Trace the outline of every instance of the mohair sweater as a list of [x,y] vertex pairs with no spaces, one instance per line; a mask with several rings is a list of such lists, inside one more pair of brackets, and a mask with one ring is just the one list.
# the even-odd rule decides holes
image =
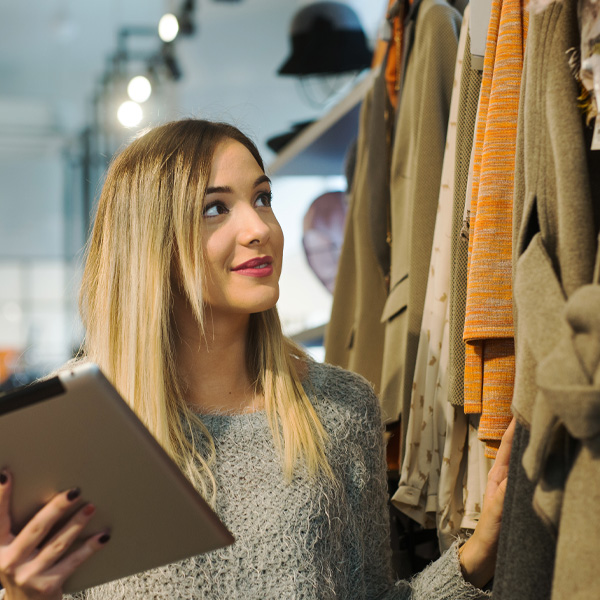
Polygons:
[[91,589],[76,595],[81,600],[222,599],[266,600],[298,599],[324,600],[331,599],[477,599],[491,596],[465,582],[460,573],[456,545],[412,581],[394,582],[391,570],[386,482],[381,418],[378,401],[370,385],[361,377],[336,367],[310,362],[304,385],[330,438],[328,457],[339,483],[335,484],[325,478],[311,479],[300,466],[290,484],[285,480],[264,411],[234,415],[203,415],[203,421],[214,438],[217,458],[213,471],[218,485],[216,512],[237,540],[231,546]]

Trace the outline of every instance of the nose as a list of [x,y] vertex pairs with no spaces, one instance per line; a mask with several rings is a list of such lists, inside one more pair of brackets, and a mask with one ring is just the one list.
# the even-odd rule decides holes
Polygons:
[[254,244],[259,246],[265,244],[269,240],[271,231],[269,225],[257,211],[253,207],[247,206],[240,214],[239,240],[242,245],[249,245]]

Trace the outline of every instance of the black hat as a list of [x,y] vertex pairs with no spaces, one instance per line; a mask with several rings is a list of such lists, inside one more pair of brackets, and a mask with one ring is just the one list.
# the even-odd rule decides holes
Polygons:
[[281,150],[308,126],[315,122],[313,120],[306,121],[300,122],[292,125],[292,129],[282,134],[279,134],[266,140],[267,145],[276,153]]
[[292,22],[290,32],[292,43],[292,54],[278,70],[280,75],[320,75],[335,74],[361,70],[370,67],[372,54],[367,45],[366,38],[356,13],[347,5],[337,2],[316,2],[299,10]]

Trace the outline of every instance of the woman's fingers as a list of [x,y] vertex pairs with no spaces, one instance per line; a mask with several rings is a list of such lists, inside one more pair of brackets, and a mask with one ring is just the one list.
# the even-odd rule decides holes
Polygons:
[[97,552],[107,543],[110,537],[106,531],[88,538],[78,549],[64,557],[49,569],[38,570],[35,566],[36,561],[29,562],[26,568],[21,568],[15,580],[15,584],[20,588],[29,590],[46,597],[51,597],[56,594],[58,598],[62,596],[61,591],[65,582],[75,571],[80,565]]
[[31,568],[31,562],[20,565],[12,571],[9,579],[4,582],[8,598],[37,598],[58,599],[62,598],[62,589],[66,580],[82,563],[102,548],[110,538],[106,531],[91,537],[83,543],[81,547],[65,557],[52,567],[40,572]]
[[495,464],[500,467],[508,469],[512,444],[516,423],[516,419],[513,417],[509,426],[503,435],[501,443],[496,456]]
[[86,504],[74,513],[68,520],[44,545],[40,546],[54,526],[61,521],[74,509],[80,494],[77,488],[58,494],[41,509],[25,526],[17,536],[11,534],[10,503],[12,478],[9,471],[0,471],[0,572],[8,598],[32,597],[61,598],[64,582],[84,561],[102,548],[109,539],[108,532],[103,532],[90,537],[74,550],[70,550],[72,546],[92,517],[95,511],[94,505]]
[[66,492],[59,493],[42,508],[35,515],[25,526],[14,539],[11,544],[11,548],[14,560],[24,559],[29,557],[43,541],[57,522],[64,518],[66,514],[74,508],[77,500],[80,496],[80,492],[78,488],[74,488]]
[[10,504],[12,485],[12,480],[10,472],[6,469],[3,469],[0,473],[0,545],[4,545],[12,540],[11,529]]
[[64,557],[51,568],[47,570],[45,576],[50,577],[58,577],[62,583],[83,563],[97,552],[103,548],[110,539],[109,532],[102,532],[87,539],[78,549]]
[[488,474],[488,482],[486,488],[484,502],[486,498],[493,496],[496,492],[498,485],[507,478],[508,474],[510,457],[512,444],[516,422],[514,417],[504,434],[493,465]]
[[95,508],[93,504],[87,504],[77,511],[64,527],[59,530],[43,547],[31,562],[31,568],[37,572],[41,572],[55,564],[71,546],[89,522],[95,512]]

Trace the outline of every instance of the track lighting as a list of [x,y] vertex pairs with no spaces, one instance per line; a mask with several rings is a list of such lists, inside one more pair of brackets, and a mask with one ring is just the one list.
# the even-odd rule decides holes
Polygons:
[[177,17],[171,13],[167,13],[161,17],[158,27],[158,32],[160,37],[163,42],[172,42],[176,38],[179,31],[179,23]]
[[152,87],[148,78],[139,74],[131,79],[127,87],[127,92],[130,99],[138,103],[143,103],[149,98],[152,92]]
[[117,113],[117,117],[119,121],[123,126],[128,128],[137,126],[141,121],[143,117],[143,112],[140,105],[133,101],[124,101],[119,107]]
[[174,81],[179,80],[182,76],[182,72],[176,57],[174,45],[169,43],[164,43],[162,47],[161,56],[163,64],[166,70],[167,75]]

